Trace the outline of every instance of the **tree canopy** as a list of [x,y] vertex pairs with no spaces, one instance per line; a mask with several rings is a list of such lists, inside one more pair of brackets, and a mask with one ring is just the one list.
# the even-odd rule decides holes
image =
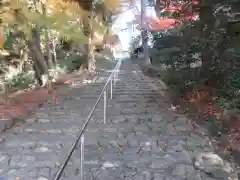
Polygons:
[[[52,69],[65,69],[72,70],[80,68],[80,66],[89,70],[94,70],[95,66],[94,54],[94,50],[100,46],[104,47],[105,44],[113,44],[119,41],[118,37],[111,32],[111,27],[121,10],[121,2],[118,0],[97,0],[93,1],[73,0],[5,0],[1,2],[0,43],[0,60],[1,70],[0,74],[2,77],[4,86],[8,84],[11,78],[16,78],[16,76],[24,74],[32,70],[35,75],[30,81],[36,81],[41,85],[46,84],[43,77],[46,76],[51,79]],[[4,76],[15,69],[15,73],[7,78]]]

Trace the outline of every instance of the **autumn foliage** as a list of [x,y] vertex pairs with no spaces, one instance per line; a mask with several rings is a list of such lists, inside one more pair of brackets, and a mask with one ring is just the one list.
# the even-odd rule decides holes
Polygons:
[[[229,141],[228,147],[231,149],[240,150],[240,98],[239,94],[240,88],[240,71],[239,57],[240,51],[239,47],[240,21],[239,16],[240,8],[240,1],[217,1],[213,0],[205,1],[186,1],[168,0],[166,1],[160,0],[156,2],[155,9],[159,17],[157,20],[153,19],[146,21],[157,22],[157,26],[152,33],[154,46],[151,55],[153,59],[153,65],[160,66],[160,69],[165,69],[160,73],[162,79],[169,85],[174,93],[174,104],[178,107],[180,111],[186,114],[198,123],[207,125],[213,134],[219,136],[226,136]],[[154,26],[149,26],[150,30]],[[166,34],[163,30],[168,30]]]
[[[178,25],[187,20],[190,21],[194,21],[198,19],[198,8],[200,4],[200,1],[184,1],[170,0],[164,1],[158,0],[155,9],[158,14],[161,14],[160,17],[155,18],[153,17],[147,17],[147,16],[143,18],[143,27],[139,26],[141,25],[141,15],[135,15],[135,19],[134,19],[133,23],[138,25],[137,28],[139,29],[144,28],[142,27],[147,28],[151,31],[159,31],[173,28],[176,25]],[[166,16],[162,15],[165,13],[166,15],[166,13],[170,14],[170,16]]]

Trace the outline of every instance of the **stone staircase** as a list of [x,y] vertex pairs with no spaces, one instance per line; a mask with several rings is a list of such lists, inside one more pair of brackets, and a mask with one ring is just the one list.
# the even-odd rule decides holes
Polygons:
[[[206,134],[195,132],[185,116],[177,114],[170,109],[170,104],[167,97],[161,96],[161,84],[150,78],[143,75],[137,66],[127,60],[123,62],[117,83],[114,89],[113,99],[108,99],[107,118],[107,123],[103,125],[103,101],[100,102],[84,134],[85,139],[84,160],[84,180],[181,180],[185,179],[192,180],[204,180],[225,179],[231,176],[233,180],[237,180],[232,172],[231,164],[228,169],[211,168],[211,174],[209,168],[202,169],[198,164],[194,163],[200,153],[213,153],[213,148],[210,144],[210,140],[204,130],[200,130]],[[38,110],[33,118],[37,121],[32,123],[28,123],[15,128],[3,135],[0,140],[0,177],[8,177],[9,180],[50,180],[53,178],[71,147],[88,115],[96,101],[110,73],[116,62],[98,62],[99,75],[89,79],[82,83],[78,82],[65,94],[57,97],[57,104],[47,104]],[[80,146],[77,146],[63,174],[61,180],[75,180],[80,179]],[[217,159],[213,154],[213,156],[218,164],[224,161]],[[108,91],[108,97],[110,97],[110,91]],[[209,163],[214,167],[216,165]]]
[[[118,81],[114,89],[113,99],[108,99],[107,123],[103,125],[103,102],[98,106],[94,115],[84,134],[85,139],[84,180],[204,180],[225,179],[229,177],[236,177],[234,174],[218,169],[211,174],[195,166],[194,161],[200,153],[207,153],[215,157],[215,154],[210,154],[213,152],[213,148],[207,135],[194,132],[186,117],[175,113],[170,108],[170,104],[167,97],[160,96],[159,89],[161,92],[161,86],[152,79],[144,76],[137,66],[128,61],[123,61]],[[74,153],[64,173],[62,179],[71,180],[79,179],[80,165],[80,147],[78,147]],[[93,96],[87,90],[81,92],[80,98],[88,99]],[[91,88],[98,87],[98,84],[92,84]],[[101,89],[97,90],[100,94]],[[95,100],[98,96],[94,96]],[[206,132],[204,129],[200,131]]]

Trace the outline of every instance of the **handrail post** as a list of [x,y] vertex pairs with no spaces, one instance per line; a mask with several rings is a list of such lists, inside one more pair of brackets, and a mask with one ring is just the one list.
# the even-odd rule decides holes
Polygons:
[[80,180],[84,180],[84,133],[81,138],[80,145]]
[[113,76],[113,84],[115,88],[115,78],[116,80],[115,73],[116,71],[114,69]]
[[113,98],[113,79],[111,77],[110,87],[111,85],[110,89],[111,93],[110,95],[111,99]]
[[117,76],[117,70],[115,70],[114,75],[114,88],[116,86]]
[[107,94],[105,89],[104,92],[104,124],[106,124],[106,113],[107,99]]

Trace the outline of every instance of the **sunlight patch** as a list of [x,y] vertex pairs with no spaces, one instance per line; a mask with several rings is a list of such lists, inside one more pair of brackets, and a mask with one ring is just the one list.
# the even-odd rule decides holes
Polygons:
[[93,80],[88,80],[86,79],[81,82],[84,84],[89,84],[93,83]]
[[106,161],[108,162],[105,162],[102,166],[103,169],[110,168],[114,168],[119,167],[119,163],[113,163]]
[[110,70],[100,69],[100,70],[105,72],[112,73],[113,71],[114,70]]

